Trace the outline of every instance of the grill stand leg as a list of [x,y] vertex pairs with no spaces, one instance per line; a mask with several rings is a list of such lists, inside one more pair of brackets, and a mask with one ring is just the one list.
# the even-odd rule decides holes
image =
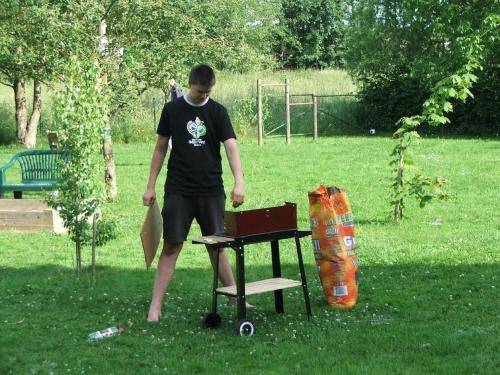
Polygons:
[[[271,240],[272,265],[273,273],[273,278],[277,278],[281,277],[281,269],[279,249],[279,244],[278,240]],[[275,303],[275,307],[276,313],[284,313],[283,296],[283,290],[282,289],[274,291]]]
[[210,251],[215,251],[216,253],[216,260],[214,265],[212,295],[212,308],[211,312],[216,314],[217,310],[217,297],[218,295],[217,290],[218,286],[219,264],[219,260],[220,248],[212,248],[214,249],[210,249]]
[[296,236],[295,235],[295,240],[298,259],[301,277],[301,280],[303,289],[304,297],[308,319],[310,319],[311,315],[312,315],[311,310],[309,297],[307,284],[303,261],[301,249],[300,238]]
[[245,282],[244,259],[244,250],[243,245],[240,244],[235,248],[236,252],[236,276],[237,298],[237,314],[238,320],[245,319],[246,317],[245,287]]

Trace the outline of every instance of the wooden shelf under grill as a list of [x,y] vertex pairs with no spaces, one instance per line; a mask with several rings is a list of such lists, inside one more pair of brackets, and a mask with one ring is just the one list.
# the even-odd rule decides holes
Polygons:
[[[299,281],[283,278],[272,278],[254,282],[246,283],[245,286],[245,295],[249,295],[256,294],[288,288],[302,286],[302,283]],[[217,292],[226,295],[237,296],[237,292],[236,285],[232,285],[234,286],[222,287],[216,289]]]

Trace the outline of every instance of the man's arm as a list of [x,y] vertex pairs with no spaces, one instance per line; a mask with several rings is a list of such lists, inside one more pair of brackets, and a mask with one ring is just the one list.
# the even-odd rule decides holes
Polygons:
[[231,199],[233,207],[237,207],[241,205],[244,201],[244,183],[239,150],[235,138],[230,138],[223,142],[225,149],[226,153],[229,163],[234,179],[234,185],[231,194]]
[[156,200],[156,196],[155,187],[157,178],[161,169],[167,152],[169,141],[169,137],[158,135],[157,140],[153,154],[151,162],[149,177],[146,190],[143,196],[143,203],[145,206],[149,206],[153,204]]

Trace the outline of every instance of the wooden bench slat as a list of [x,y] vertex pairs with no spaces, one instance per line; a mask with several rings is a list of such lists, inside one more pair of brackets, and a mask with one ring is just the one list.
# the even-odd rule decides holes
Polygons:
[[7,191],[36,191],[49,190],[53,190],[53,189],[55,185],[52,183],[37,183],[35,184],[14,184],[4,185],[3,187]]

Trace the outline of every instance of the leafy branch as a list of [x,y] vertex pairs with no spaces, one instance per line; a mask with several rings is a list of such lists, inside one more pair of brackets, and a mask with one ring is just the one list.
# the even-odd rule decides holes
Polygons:
[[413,141],[419,138],[417,130],[420,125],[426,123],[432,126],[440,126],[450,122],[447,114],[453,112],[452,100],[458,100],[465,102],[468,98],[473,98],[473,94],[470,90],[478,78],[474,73],[482,68],[482,63],[485,54],[484,39],[490,34],[494,36],[494,32],[497,28],[500,15],[489,15],[483,22],[483,29],[460,41],[466,46],[465,52],[466,63],[454,74],[439,81],[432,89],[430,97],[424,102],[421,114],[408,117],[401,117],[396,124],[398,128],[393,137],[400,140],[391,153],[390,165],[394,166],[395,176],[392,185],[392,191],[393,219],[398,222],[403,218],[403,211],[405,198],[411,196],[415,197],[422,208],[433,199],[447,199],[447,195],[443,188],[446,183],[446,179],[442,177],[429,177],[418,174],[410,178],[405,176],[405,167],[411,164],[408,157],[409,148]]

